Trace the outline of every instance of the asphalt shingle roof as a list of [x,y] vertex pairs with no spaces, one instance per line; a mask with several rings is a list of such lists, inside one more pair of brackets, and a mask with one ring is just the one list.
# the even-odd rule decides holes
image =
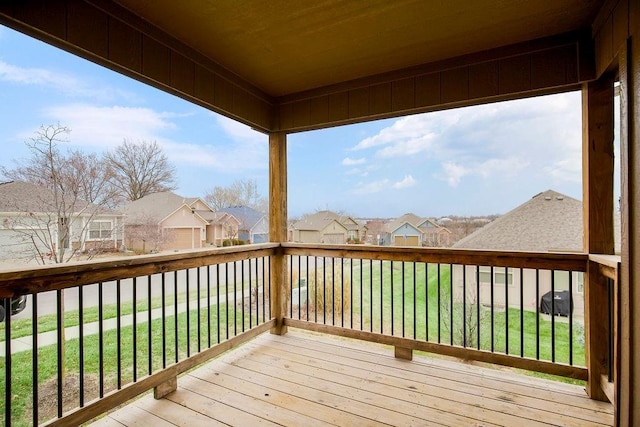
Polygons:
[[583,251],[583,223],[582,202],[552,190],[548,190],[539,194],[511,211],[457,242],[454,248],[477,249],[527,251]]

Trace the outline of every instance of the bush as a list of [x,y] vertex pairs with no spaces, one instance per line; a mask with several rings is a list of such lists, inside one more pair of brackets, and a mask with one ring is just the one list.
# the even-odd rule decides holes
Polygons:
[[308,284],[307,283],[310,301],[309,306],[316,307],[319,313],[332,313],[341,314],[349,311],[351,299],[351,281],[349,275],[342,275],[342,262],[336,259],[332,269],[330,264],[324,268],[320,268],[314,271],[309,271]]
[[230,246],[243,245],[245,244],[244,240],[238,239],[226,239],[222,242],[222,246],[225,247]]

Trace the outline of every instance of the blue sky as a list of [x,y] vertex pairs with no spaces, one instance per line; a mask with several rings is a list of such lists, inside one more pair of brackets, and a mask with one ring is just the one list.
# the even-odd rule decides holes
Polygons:
[[[553,189],[575,198],[581,199],[581,116],[580,93],[564,94],[472,107],[289,135],[288,160],[289,215],[297,216],[325,208],[342,211],[358,217],[394,217],[411,211],[421,216],[480,215],[507,212],[542,191]],[[133,141],[157,141],[177,168],[177,193],[184,196],[202,196],[215,185],[227,185],[237,179],[255,179],[262,194],[268,195],[268,141],[266,136],[238,123],[8,29],[0,26],[0,101],[2,154],[0,164],[9,167],[29,155],[24,144],[41,125],[60,123],[72,129],[68,142],[71,148],[99,152],[117,147],[125,139]]]

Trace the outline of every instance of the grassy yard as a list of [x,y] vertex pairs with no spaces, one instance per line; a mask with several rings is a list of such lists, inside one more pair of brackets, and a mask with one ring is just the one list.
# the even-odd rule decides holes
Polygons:
[[[448,265],[437,266],[421,263],[353,260],[345,262],[343,267],[326,268],[326,280],[322,281],[323,273],[310,270],[309,287],[315,286],[315,275],[319,277],[317,291],[310,289],[310,295],[326,293],[347,298],[343,317],[338,309],[334,314],[331,307],[316,310],[314,298],[310,298],[308,314],[306,305],[303,301],[300,317],[323,323],[412,338],[472,347],[534,358],[584,366],[584,332],[581,324],[573,322],[573,352],[571,361],[569,355],[569,324],[557,318],[553,330],[556,354],[552,355],[552,323],[532,311],[515,308],[494,308],[493,321],[490,308],[475,304],[452,301],[451,271]],[[478,346],[478,330],[480,338]]]
[[[221,326],[218,330],[218,306],[211,306],[211,311],[200,309],[200,335],[197,326],[197,310],[190,310],[189,332],[187,334],[187,312],[178,314],[178,336],[176,341],[175,316],[167,316],[165,323],[164,362],[163,355],[162,319],[152,320],[150,332],[148,323],[139,323],[136,328],[136,346],[133,345],[133,326],[122,327],[119,344],[116,330],[105,331],[103,337],[104,352],[102,366],[104,374],[104,394],[117,388],[118,360],[120,360],[122,385],[132,381],[134,373],[133,357],[135,353],[137,377],[141,377],[161,369],[164,364],[169,365],[186,357],[188,347],[191,354],[198,352],[198,339],[203,349],[209,346],[209,341],[214,344],[234,335],[234,327],[240,333],[243,324],[248,328],[249,316],[231,307],[225,313],[225,306],[220,307]],[[28,351],[13,355],[11,380],[12,392],[12,425],[32,425],[32,395],[33,374],[32,353]],[[38,374],[40,423],[56,416],[57,370],[56,346],[52,345],[38,349]],[[84,356],[85,402],[98,398],[100,390],[99,374],[100,370],[99,335],[91,335],[84,338]],[[78,339],[66,341],[64,358],[67,376],[63,392],[65,407],[72,408],[78,406],[80,344]],[[5,378],[5,359],[0,357],[0,385],[4,390]],[[5,402],[3,397],[0,401],[0,414],[5,413]],[[149,349],[149,337],[151,337],[151,349]],[[176,344],[179,351],[176,356]],[[118,359],[118,347],[121,353]]]

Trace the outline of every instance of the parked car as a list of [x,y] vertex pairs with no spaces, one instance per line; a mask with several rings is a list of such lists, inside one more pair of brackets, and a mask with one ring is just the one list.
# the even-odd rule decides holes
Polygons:
[[[17,314],[24,310],[25,306],[26,308],[27,297],[24,295],[11,299],[11,315]],[[4,305],[5,303],[5,299],[0,299],[0,322],[3,322],[5,318],[6,312],[7,311]]]

